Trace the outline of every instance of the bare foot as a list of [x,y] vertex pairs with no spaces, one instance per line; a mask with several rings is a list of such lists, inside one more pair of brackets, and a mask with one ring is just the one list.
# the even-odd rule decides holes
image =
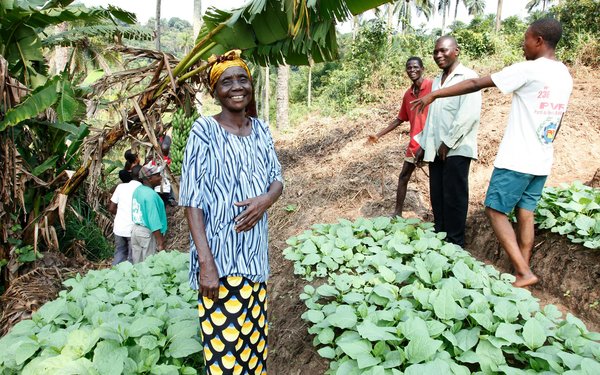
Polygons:
[[512,285],[516,287],[524,287],[536,284],[539,280],[537,276],[533,273],[529,273],[529,274],[521,276],[517,275],[516,280]]

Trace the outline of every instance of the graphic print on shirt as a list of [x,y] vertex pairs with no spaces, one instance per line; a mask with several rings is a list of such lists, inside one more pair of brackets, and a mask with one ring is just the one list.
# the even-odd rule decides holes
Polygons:
[[143,223],[141,208],[140,204],[137,200],[133,199],[132,204],[132,221],[135,223]]
[[552,97],[550,88],[546,86],[537,93],[537,103],[535,111],[535,114],[548,116],[537,128],[537,134],[542,144],[549,144],[553,142],[556,136],[556,134],[560,125],[561,118],[566,110],[566,105],[563,103],[556,103],[551,101]]
[[538,128],[537,133],[539,134],[541,142],[545,144],[549,144],[553,142],[555,138],[559,126],[560,120],[558,121],[554,118],[547,118]]

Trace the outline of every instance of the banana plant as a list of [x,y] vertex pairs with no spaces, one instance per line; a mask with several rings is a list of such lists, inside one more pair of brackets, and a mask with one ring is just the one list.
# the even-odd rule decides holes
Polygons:
[[[338,55],[335,25],[348,19],[352,16],[392,1],[388,0],[331,0],[327,1],[309,0],[252,0],[242,7],[231,11],[225,11],[212,7],[207,10],[203,18],[203,25],[197,37],[195,46],[189,54],[185,56],[173,71],[173,75],[181,82],[201,72],[204,68],[201,63],[213,54],[220,54],[232,49],[241,49],[246,57],[259,65],[276,64],[309,65],[320,62],[336,60]],[[154,96],[159,96],[166,87],[171,78],[165,76],[165,80]]]
[[[76,85],[72,76],[67,71],[54,76],[49,76],[47,60],[48,48],[74,38],[72,34],[65,34],[58,38],[49,38],[45,33],[47,28],[66,21],[81,24],[80,33],[90,37],[94,32],[105,37],[111,33],[126,36],[142,34],[138,29],[129,34],[124,32],[128,25],[135,23],[135,15],[115,7],[89,9],[79,5],[72,5],[74,0],[0,0],[0,158],[3,162],[0,171],[1,190],[0,205],[0,260],[9,259],[7,268],[16,271],[18,266],[10,240],[24,240],[28,244],[37,243],[38,233],[57,246],[56,235],[50,225],[38,224],[53,197],[55,189],[68,179],[66,170],[77,168],[81,154],[81,144],[90,131],[85,122],[85,105],[83,101],[87,94],[86,89]],[[95,29],[83,28],[95,25],[107,25]],[[3,271],[2,280],[10,280],[11,276],[6,277]],[[9,231],[5,228],[23,228]]]
[[115,7],[88,9],[81,5],[70,5],[75,0],[1,0],[0,5],[0,53],[8,62],[11,75],[30,88],[34,89],[44,84],[47,79],[46,63],[44,59],[43,44],[45,38],[42,33],[45,28],[67,21],[82,21],[90,24],[104,24],[108,23],[116,25],[120,22],[127,24],[135,24],[135,15],[131,13]]

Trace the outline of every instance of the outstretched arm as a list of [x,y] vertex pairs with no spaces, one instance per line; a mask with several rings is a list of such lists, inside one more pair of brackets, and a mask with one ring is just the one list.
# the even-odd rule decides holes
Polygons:
[[423,112],[424,108],[435,100],[441,98],[462,95],[472,93],[488,87],[494,87],[496,86],[490,76],[485,76],[487,77],[474,78],[463,81],[451,86],[431,92],[431,93],[421,98],[411,101],[411,109],[419,112]]
[[369,135],[367,141],[369,143],[376,143],[379,139],[380,138],[393,130],[399,126],[403,121],[397,118],[395,118],[388,126],[374,135]]

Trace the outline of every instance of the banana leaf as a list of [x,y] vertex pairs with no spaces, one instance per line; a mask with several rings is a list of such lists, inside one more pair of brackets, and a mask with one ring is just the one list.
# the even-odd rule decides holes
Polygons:
[[[281,6],[279,1],[272,1],[274,0],[268,2],[264,11],[258,14],[256,14],[251,24],[257,39],[260,44],[270,44],[280,40],[286,39],[288,36],[288,26],[286,13],[277,11]],[[275,18],[271,17],[275,14]]]
[[42,44],[34,28],[27,25],[21,25],[12,30],[4,30],[0,35],[4,41],[7,33],[12,34],[12,38],[7,41],[5,57],[9,64],[15,64],[20,61],[44,61],[44,57],[42,53]]
[[353,15],[357,15],[386,3],[393,2],[388,0],[345,0],[346,5],[350,11]]
[[84,107],[82,102],[78,98],[71,84],[67,79],[66,74],[61,82],[59,82],[59,90],[60,94],[57,101],[56,109],[58,120],[62,122],[70,122],[81,117],[84,113]]
[[54,167],[59,158],[58,154],[47,159],[41,164],[37,166],[32,170],[32,174],[35,176],[39,176],[40,175],[46,171]]
[[9,28],[26,23],[26,24],[35,28],[43,28],[61,23],[67,21],[81,21],[89,23],[99,23],[109,21],[114,23],[118,20],[126,24],[134,24],[136,19],[134,14],[113,6],[107,9],[99,8],[86,8],[85,6],[77,4],[66,8],[50,8],[40,10],[28,7],[14,6],[12,10],[2,15],[2,28]]
[[0,131],[5,130],[8,126],[13,126],[25,120],[33,118],[53,105],[57,102],[59,95],[57,87],[60,77],[57,76],[50,80],[43,86],[35,90],[19,105],[10,109],[6,114],[5,118],[0,123]]
[[202,40],[221,24],[227,25],[213,36],[206,44],[209,45],[201,56],[204,60],[214,53],[221,53],[234,48],[245,50],[245,55],[250,57],[255,63],[262,65],[272,63],[277,64],[290,63],[296,65],[305,65],[318,62],[335,60],[338,56],[338,51],[334,25],[349,18],[351,14],[356,14],[391,1],[384,0],[255,0],[249,2],[243,7],[230,12],[209,8],[204,18],[204,25],[198,36],[197,42]]
[[214,36],[212,41],[216,43],[218,47],[207,50],[200,57],[205,60],[213,54],[221,54],[231,49],[237,48],[242,49],[248,49],[256,46],[256,42],[253,31],[250,25],[244,21],[240,21],[242,11],[240,10],[229,12],[219,10],[215,8],[209,8],[205,13],[203,25],[197,37],[197,42],[202,40],[214,29],[220,24],[225,23],[227,26],[222,29],[219,33]]

